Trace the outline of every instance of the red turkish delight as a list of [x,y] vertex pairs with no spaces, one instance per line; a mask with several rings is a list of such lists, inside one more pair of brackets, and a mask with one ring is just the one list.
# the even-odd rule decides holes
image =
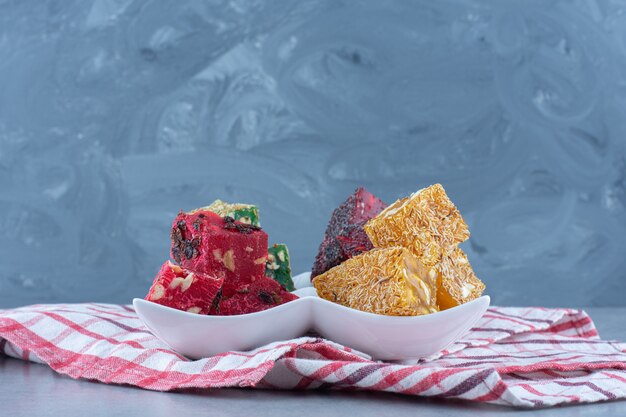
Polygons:
[[209,314],[214,302],[219,300],[218,294],[222,285],[223,280],[210,275],[197,272],[193,272],[184,269],[167,260],[163,265],[157,274],[153,283],[146,297],[147,300],[166,306],[185,311],[198,314]]
[[235,315],[252,313],[264,310],[280,305],[298,298],[296,295],[287,291],[276,281],[270,278],[261,275],[250,283],[240,286],[231,297],[223,297],[217,307],[212,310],[211,314],[220,315]]
[[360,187],[343,203],[333,211],[317,256],[312,269],[312,278],[323,273],[346,260],[363,252],[370,250],[373,246],[363,228],[364,224],[383,210],[387,205],[368,191]]
[[171,254],[173,259],[184,268],[197,272],[213,275],[224,280],[222,295],[228,297],[240,286],[250,283],[255,278],[264,274],[268,251],[268,235],[257,226],[239,222],[230,217],[222,217],[212,212],[200,210],[192,213],[179,213],[173,224],[171,234]]

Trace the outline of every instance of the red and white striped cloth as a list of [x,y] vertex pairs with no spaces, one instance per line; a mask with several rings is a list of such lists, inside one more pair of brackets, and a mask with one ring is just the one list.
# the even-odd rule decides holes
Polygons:
[[206,359],[191,361],[171,350],[144,327],[130,306],[91,304],[38,305],[0,311],[0,351],[10,356],[47,364],[56,371],[74,378],[84,378],[108,383],[129,384],[147,389],[164,391],[194,387],[203,388],[232,386],[289,389],[335,388],[386,391],[412,395],[443,397],[522,407],[542,407],[565,403],[591,402],[626,398],[626,345],[600,339],[591,320],[584,311],[562,309],[491,307],[478,324],[464,338],[436,356],[423,361],[393,363],[372,361],[367,355],[317,337],[304,337],[293,340],[276,342],[250,352],[230,352]]

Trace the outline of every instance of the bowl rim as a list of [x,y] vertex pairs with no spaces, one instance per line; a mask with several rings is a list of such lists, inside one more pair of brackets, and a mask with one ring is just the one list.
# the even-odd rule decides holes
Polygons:
[[137,309],[136,304],[150,304],[152,307],[161,309],[171,314],[178,314],[188,318],[192,317],[203,320],[222,321],[235,321],[244,318],[258,318],[273,314],[285,310],[292,309],[291,305],[295,303],[312,302],[321,303],[337,310],[369,319],[374,319],[380,321],[387,321],[391,323],[410,322],[427,322],[433,320],[437,320],[449,315],[458,313],[458,309],[467,309],[470,305],[486,303],[486,308],[490,307],[490,295],[484,295],[469,302],[444,310],[424,315],[410,316],[391,316],[362,311],[338,304],[322,298],[316,295],[307,295],[280,305],[261,311],[244,314],[223,316],[209,315],[202,315],[188,312],[162,305],[152,301],[141,298],[134,298],[132,304],[136,311]]

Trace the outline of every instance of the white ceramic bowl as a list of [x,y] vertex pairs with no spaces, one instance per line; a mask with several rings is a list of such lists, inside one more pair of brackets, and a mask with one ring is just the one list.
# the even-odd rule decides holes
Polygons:
[[264,311],[238,316],[211,316],[194,314],[174,309],[141,299],[133,299],[133,305],[140,319],[155,335],[179,353],[191,358],[209,357],[227,351],[246,351],[274,341],[293,339],[312,329],[328,339],[368,354],[376,359],[395,360],[427,357],[443,349],[458,339],[473,326],[489,307],[490,296],[483,296],[469,303],[430,315],[410,317],[397,317],[372,314],[339,305],[317,297],[316,289],[310,286],[310,273],[303,273],[294,278],[299,299]]

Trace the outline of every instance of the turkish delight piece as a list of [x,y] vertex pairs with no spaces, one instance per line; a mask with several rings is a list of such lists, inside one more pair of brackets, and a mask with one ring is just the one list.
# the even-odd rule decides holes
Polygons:
[[260,226],[260,220],[259,211],[257,207],[253,205],[240,203],[227,203],[218,199],[214,201],[211,205],[193,210],[188,214],[192,214],[199,211],[211,211],[223,217],[231,217],[240,222],[256,226]]
[[437,303],[440,309],[443,310],[471,301],[481,296],[485,288],[485,284],[476,276],[470,264],[466,255],[460,248],[456,248],[451,254],[443,256],[442,260],[438,266],[440,273],[437,289]]
[[168,260],[163,264],[154,281],[145,299],[169,307],[197,314],[208,314],[217,298],[222,285],[223,280],[204,273],[196,272],[192,272],[172,263]]
[[434,266],[439,262],[444,254],[448,254],[453,251],[457,244],[468,239],[470,234],[467,226],[458,210],[448,197],[443,187],[438,183],[419,191],[406,198],[398,200],[364,225],[365,230],[369,238],[375,247],[381,247],[400,246],[408,248],[427,266]]
[[373,245],[363,229],[363,225],[378,214],[385,208],[386,204],[362,187],[357,189],[351,196],[333,211],[313,266],[311,276],[314,277],[328,270],[346,260],[361,253],[372,249]]
[[275,280],[287,291],[294,291],[295,288],[291,273],[290,258],[287,246],[284,244],[275,244],[268,248],[268,257],[265,269],[265,276],[269,277]]
[[438,311],[436,303],[436,288],[438,276],[436,269],[426,267],[407,249],[400,247],[374,249],[356,256],[314,278],[313,283],[320,297],[339,304],[359,310],[378,314],[396,316],[413,316],[427,314]]
[[197,272],[209,274],[225,280],[222,290],[223,295],[228,296],[240,285],[249,283],[256,277],[263,275],[268,253],[268,236],[259,227],[235,221],[232,217],[222,217],[210,211],[197,211],[191,214],[181,212],[174,221],[171,233],[171,254],[173,259],[184,268]]
[[298,298],[295,294],[285,291],[278,282],[268,277],[260,276],[250,283],[239,287],[232,296],[223,298],[217,307],[212,313],[218,315],[235,315],[252,313],[268,309],[275,306],[280,305]]

